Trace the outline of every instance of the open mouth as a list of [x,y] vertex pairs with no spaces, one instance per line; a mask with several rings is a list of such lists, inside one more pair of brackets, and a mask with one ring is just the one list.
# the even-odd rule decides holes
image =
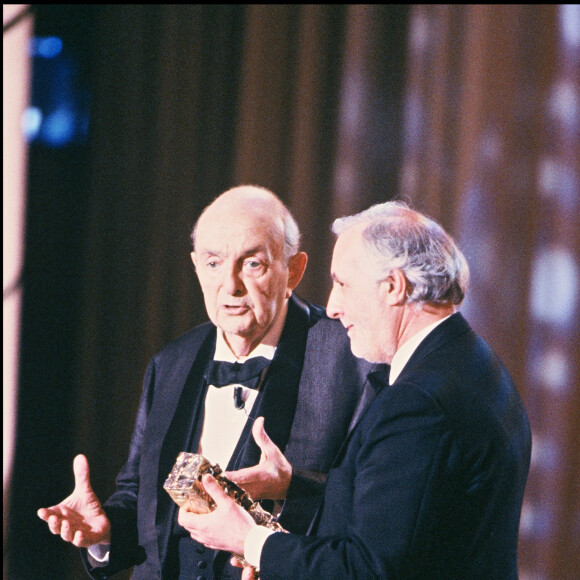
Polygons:
[[228,312],[234,313],[238,313],[247,311],[249,307],[244,305],[224,305],[223,308]]

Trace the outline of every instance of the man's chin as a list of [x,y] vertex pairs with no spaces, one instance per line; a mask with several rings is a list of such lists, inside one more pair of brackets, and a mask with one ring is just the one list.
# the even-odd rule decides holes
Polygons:
[[222,329],[224,333],[244,337],[251,336],[255,323],[247,317],[239,316],[223,316],[218,318],[218,326]]
[[364,354],[365,354],[364,348],[363,350],[360,345],[355,342],[354,343],[351,337],[350,343],[351,351],[354,356],[358,358],[365,358]]
[[377,363],[381,361],[377,360],[373,360],[380,357],[374,354],[369,348],[365,348],[365,346],[354,342],[351,337],[350,345],[352,354],[356,357],[367,361],[373,363]]

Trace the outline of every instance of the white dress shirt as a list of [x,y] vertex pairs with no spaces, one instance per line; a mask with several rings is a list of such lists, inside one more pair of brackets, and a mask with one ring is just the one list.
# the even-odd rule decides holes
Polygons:
[[[258,389],[250,389],[244,386],[231,384],[217,388],[211,384],[208,388],[205,403],[205,417],[198,452],[212,463],[218,463],[224,471],[236,446],[258,393]],[[257,356],[262,356],[270,360],[274,357],[276,347],[259,343],[249,356],[236,358],[228,346],[221,331],[218,330],[214,360],[243,363],[250,358]],[[243,409],[237,409],[234,404],[234,390],[237,386],[242,388],[242,400],[244,404]],[[262,379],[267,370],[263,370]]]

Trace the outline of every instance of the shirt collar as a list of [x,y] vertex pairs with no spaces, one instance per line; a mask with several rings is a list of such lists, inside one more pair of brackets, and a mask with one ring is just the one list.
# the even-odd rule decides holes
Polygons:
[[434,329],[451,315],[435,322],[424,328],[401,345],[393,357],[390,368],[389,379],[389,384],[392,385],[396,380],[413,354],[420,344]]

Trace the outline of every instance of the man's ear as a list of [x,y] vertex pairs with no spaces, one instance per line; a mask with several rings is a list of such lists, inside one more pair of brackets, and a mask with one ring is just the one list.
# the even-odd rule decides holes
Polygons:
[[303,276],[305,271],[308,259],[306,252],[299,252],[290,258],[288,265],[289,272],[288,285],[289,289],[293,290],[297,287]]
[[387,303],[392,306],[398,306],[402,305],[406,302],[407,294],[409,283],[401,269],[393,269],[385,279],[380,283],[383,296]]
[[194,251],[193,250],[190,254],[191,259],[194,267],[194,271],[196,268],[196,255]]

